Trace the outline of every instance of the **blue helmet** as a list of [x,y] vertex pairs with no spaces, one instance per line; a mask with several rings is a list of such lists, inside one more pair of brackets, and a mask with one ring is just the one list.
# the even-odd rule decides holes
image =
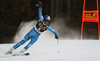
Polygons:
[[50,16],[46,15],[44,18],[44,21],[45,19],[50,21]]

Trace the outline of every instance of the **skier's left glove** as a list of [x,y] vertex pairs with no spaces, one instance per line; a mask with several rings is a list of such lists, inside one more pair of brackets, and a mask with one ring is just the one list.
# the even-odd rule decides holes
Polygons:
[[55,37],[56,39],[60,39],[59,38],[56,34]]
[[34,4],[38,7],[42,6],[42,2],[41,1],[37,4]]

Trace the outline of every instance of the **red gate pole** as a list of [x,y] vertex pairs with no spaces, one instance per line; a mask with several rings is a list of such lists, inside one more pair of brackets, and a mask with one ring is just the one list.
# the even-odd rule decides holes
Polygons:
[[97,1],[97,11],[98,15],[97,13],[98,21],[98,30],[99,40],[100,38],[100,32],[99,21],[99,4],[98,0]]
[[84,17],[85,5],[85,0],[84,0],[83,9],[82,17],[82,21],[81,32],[81,38],[82,40],[83,28],[83,21]]

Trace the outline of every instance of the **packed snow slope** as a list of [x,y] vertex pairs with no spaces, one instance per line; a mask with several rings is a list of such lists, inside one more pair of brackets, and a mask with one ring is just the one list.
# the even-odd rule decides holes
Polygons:
[[[4,53],[8,51],[14,44],[0,44],[0,61],[100,61],[100,40],[60,40],[59,38],[59,42],[57,45],[57,40],[45,41],[41,41],[43,40],[38,41],[33,45],[31,45],[33,46],[29,48],[26,52],[28,52],[31,54],[28,56],[17,56],[5,55]],[[24,45],[23,45],[13,52],[13,54],[16,53],[18,53],[28,42]],[[59,50],[59,54],[58,52]]]

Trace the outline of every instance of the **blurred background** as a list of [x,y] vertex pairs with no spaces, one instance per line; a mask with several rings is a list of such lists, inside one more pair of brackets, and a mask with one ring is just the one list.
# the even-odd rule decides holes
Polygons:
[[[43,16],[48,15],[52,16],[51,17],[51,21],[50,23],[57,32],[60,37],[61,38],[65,38],[67,37],[69,39],[80,39],[81,31],[82,14],[83,8],[83,1],[85,0],[41,0],[41,1],[43,5],[42,8],[43,6]],[[0,43],[9,43],[13,42],[13,38],[16,34],[17,30],[18,32],[19,27],[22,22],[29,22],[33,20],[34,22],[34,20],[38,21],[38,8],[34,5],[40,0],[0,0]],[[84,23],[83,38],[84,39],[98,39],[98,32],[97,23]],[[89,10],[95,10],[96,8],[96,0],[86,0],[86,8],[84,9]],[[56,30],[56,26],[57,26],[60,25],[61,25],[61,27],[59,26]],[[76,36],[78,37],[73,37]],[[99,3],[100,4],[100,0]],[[100,7],[100,5],[98,6]]]

